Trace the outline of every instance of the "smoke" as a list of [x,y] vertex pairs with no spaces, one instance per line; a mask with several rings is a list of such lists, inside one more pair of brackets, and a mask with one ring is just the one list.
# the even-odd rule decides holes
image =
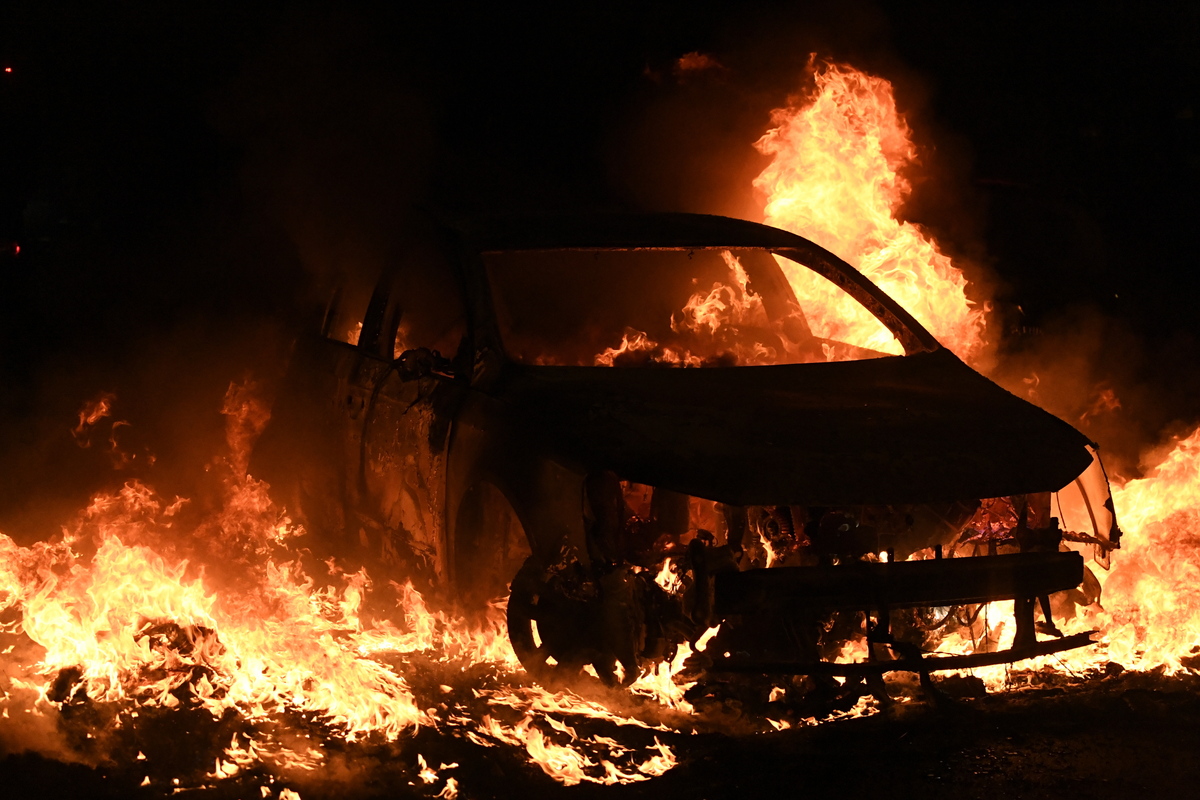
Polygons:
[[[88,12],[71,28],[35,3],[12,12],[14,83],[6,83],[9,117],[5,234],[23,243],[20,257],[5,256],[0,327],[5,391],[0,399],[0,529],[25,539],[42,536],[93,492],[134,475],[170,477],[184,493],[221,438],[220,400],[228,384],[250,373],[267,382],[283,368],[294,332],[312,323],[337,282],[379,269],[404,246],[409,220],[429,216],[449,222],[503,212],[616,209],[701,211],[758,219],[761,204],[751,185],[766,159],[752,148],[775,109],[806,90],[805,67],[813,51],[890,79],[923,154],[903,216],[927,229],[966,272],[979,301],[996,300],[989,328],[997,349],[996,380],[1026,397],[1035,374],[1042,403],[1101,442],[1124,472],[1134,470],[1140,446],[1193,419],[1194,350],[1180,297],[1162,297],[1167,313],[1153,320],[1153,301],[1172,274],[1142,270],[1150,290],[1114,273],[1139,271],[1125,236],[1084,197],[1059,201],[1064,215],[1048,221],[1030,198],[1054,195],[1029,177],[1050,158],[1038,147],[1054,134],[1053,152],[1103,157],[1121,129],[1103,119],[1060,120],[1059,105],[1085,102],[1063,88],[1095,62],[1075,58],[1104,22],[1068,37],[1036,66],[1014,53],[996,70],[963,55],[974,46],[1005,54],[1004,38],[975,35],[980,22],[857,2],[819,10],[772,3],[734,9],[599,9],[579,5],[526,16],[499,9],[336,8],[304,3],[285,10]],[[115,393],[122,448],[155,456],[154,466],[114,470],[110,450],[78,447],[69,433],[82,403],[103,391]],[[1120,93],[1146,103],[1170,103],[1170,124],[1186,125],[1194,111],[1168,72],[1157,89]],[[1104,79],[1137,73],[1123,67],[1140,49],[1108,48]],[[1177,154],[1180,146],[1148,147],[1156,128],[1124,129],[1139,152]],[[1173,253],[1163,231],[1148,232],[1151,244]],[[1035,138],[1028,132],[1046,118],[1058,127]],[[1015,130],[1024,150],[1002,149]],[[1094,175],[1093,161],[1070,167]],[[1013,98],[1030,97],[1029,115]]]
[[[1197,344],[1176,315],[1149,329],[1100,302],[1092,268],[1116,269],[1120,258],[1106,255],[1117,236],[1079,204],[1075,224],[1030,232],[1025,220],[995,218],[1014,188],[945,116],[937,77],[912,66],[892,16],[871,3],[800,12],[791,4],[713,12],[692,8],[609,12],[576,7],[529,17],[506,8],[480,12],[334,9],[313,4],[282,12],[171,12],[80,19],[77,30],[32,7],[9,19],[27,37],[13,113],[15,156],[34,165],[12,178],[17,212],[4,223],[22,243],[22,255],[0,266],[0,530],[23,543],[48,537],[95,493],[137,478],[154,484],[162,498],[204,496],[227,430],[222,411],[229,383],[251,376],[267,385],[283,371],[296,332],[310,326],[336,283],[376,272],[409,243],[417,218],[457,219],[517,210],[610,209],[697,211],[758,219],[760,206],[751,185],[766,159],[752,148],[774,109],[805,89],[805,67],[813,51],[890,78],[926,157],[907,176],[915,188],[903,216],[929,230],[968,275],[980,298],[998,301],[990,326],[997,350],[993,379],[1063,418],[1100,442],[1111,470],[1135,476],[1144,446],[1187,425],[1197,415]],[[30,748],[65,760],[72,750],[52,718],[21,714],[20,698],[9,698],[10,723],[0,728],[0,753]],[[86,449],[72,433],[82,406],[102,393],[113,395],[111,414],[93,424]],[[326,775],[353,779],[365,766],[336,757]],[[1064,259],[1028,256],[1055,240]]]
[[924,102],[924,82],[896,53],[887,17],[876,3],[849,3],[835,7],[803,8],[761,5],[725,14],[702,33],[685,27],[674,40],[659,41],[645,52],[640,78],[631,88],[607,138],[607,165],[614,192],[628,205],[641,210],[686,211],[729,215],[758,220],[761,216],[761,200],[754,195],[751,182],[769,160],[751,146],[770,125],[770,112],[812,89],[811,56],[815,54],[891,79],[909,114]]
[[[95,15],[86,20],[104,35],[68,30],[53,38],[53,20],[34,7],[15,17],[30,50],[15,61],[22,77],[18,131],[27,133],[30,183],[17,231],[23,252],[4,263],[0,377],[7,388],[0,402],[0,529],[22,542],[45,538],[92,494],[135,478],[153,481],[164,493],[193,494],[223,437],[222,398],[229,384],[251,375],[269,383],[282,373],[295,331],[312,326],[335,284],[351,272],[378,269],[396,245],[395,229],[411,212],[432,154],[423,103],[402,81],[405,72],[354,15],[299,7],[283,18],[247,11],[230,18],[167,12],[142,19]],[[82,405],[102,392],[116,397],[92,447],[81,448],[71,433]]]
[[1152,337],[1092,305],[1081,304],[1058,311],[1044,328],[1010,338],[990,376],[1002,386],[1059,416],[1099,443],[1111,477],[1140,478],[1145,467],[1155,465],[1147,453],[1162,441],[1190,431],[1198,420],[1194,400],[1200,390],[1200,373],[1194,366],[1200,356],[1195,339],[1181,330],[1168,337]]
[[217,104],[213,113],[217,128],[241,148],[241,175],[251,213],[283,232],[305,268],[316,277],[317,300],[346,274],[375,272],[395,250],[396,229],[414,214],[413,209],[426,195],[424,186],[433,157],[433,137],[426,103],[405,79],[405,65],[379,42],[366,21],[332,11],[311,9],[278,25]]
[[[38,753],[64,763],[86,761],[69,743],[59,724],[57,715],[38,713],[39,699],[38,691],[32,687],[36,679],[18,664],[37,662],[36,645],[27,640],[23,643],[17,643],[11,656],[0,662],[0,684],[6,688],[5,704],[8,714],[0,728],[0,756],[26,752]],[[21,683],[28,684],[26,689]]]
[[843,63],[870,74],[885,76],[894,88],[898,104],[913,130],[920,155],[916,162],[902,169],[902,178],[914,187],[899,217],[929,230],[970,281],[970,299],[981,307],[993,298],[997,281],[990,268],[982,228],[982,198],[970,183],[971,158],[966,141],[938,128],[926,77],[904,64],[895,51],[885,15],[876,6],[862,5],[849,8],[782,14],[762,10],[744,15],[727,28],[709,52],[666,54],[647,64],[641,87],[612,138],[609,168],[618,189],[633,207],[656,210],[685,210],[763,220],[764,198],[752,184],[771,160],[753,145],[773,126],[773,109],[803,106],[814,91],[814,75],[819,63]]

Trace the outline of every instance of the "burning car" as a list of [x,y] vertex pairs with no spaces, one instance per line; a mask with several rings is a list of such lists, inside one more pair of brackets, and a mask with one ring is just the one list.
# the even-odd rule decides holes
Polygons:
[[[630,681],[647,661],[670,657],[681,644],[702,648],[708,671],[876,678],[888,670],[928,671],[1006,662],[1088,644],[1088,631],[1063,636],[1055,622],[1098,600],[1099,586],[1082,556],[1105,566],[1121,536],[1095,446],[1071,426],[991,383],[938,343],[913,317],[847,263],[801,236],[759,224],[709,215],[657,214],[512,221],[461,232],[432,228],[377,275],[344,286],[325,313],[318,335],[302,339],[250,470],[267,481],[326,551],[404,575],[469,607],[506,594],[509,637],[524,666],[534,675],[572,675],[589,666],[606,682]],[[1002,648],[979,618],[993,601],[1013,601],[1011,637]],[[965,644],[955,655],[929,656],[950,637]]]

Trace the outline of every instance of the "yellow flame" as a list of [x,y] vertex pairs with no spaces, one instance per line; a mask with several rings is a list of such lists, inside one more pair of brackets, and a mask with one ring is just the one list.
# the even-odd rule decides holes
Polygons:
[[[1200,528],[1200,428],[1180,439],[1147,476],[1113,487],[1113,502],[1124,531],[1121,549],[1115,552],[1111,572],[1095,571],[1103,589],[1100,603],[1080,610],[1073,618],[1055,622],[1067,634],[1097,629],[1097,646],[1019,662],[1021,672],[1042,670],[1080,672],[1099,669],[1114,661],[1127,669],[1146,670],[1162,669],[1167,675],[1200,668]],[[994,603],[983,612],[980,639],[988,639],[993,650],[1008,648],[1013,641],[1012,602]],[[1014,679],[1008,668],[997,666],[973,671],[992,689],[1003,689]],[[977,643],[961,633],[942,641],[939,649],[948,652],[971,652]]]
[[[530,686],[506,636],[504,600],[494,601],[480,624],[431,607],[409,582],[375,586],[366,570],[344,571],[331,561],[327,585],[318,585],[302,566],[295,545],[306,535],[270,499],[267,486],[240,471],[266,418],[251,384],[231,387],[225,403],[230,451],[214,472],[224,489],[223,504],[210,514],[189,517],[187,500],[164,501],[147,485],[132,481],[116,492],[98,495],[59,538],[23,547],[0,533],[0,637],[16,643],[0,651],[0,742],[68,759],[83,759],[54,734],[55,722],[72,703],[111,704],[133,719],[146,710],[202,710],[221,720],[231,714],[247,722],[201,776],[174,778],[173,787],[243,776],[264,767],[278,774],[317,774],[327,758],[324,739],[287,733],[278,724],[289,715],[318,722],[328,737],[393,741],[421,726],[474,731],[501,710],[510,715],[487,723],[497,735],[488,742],[516,746],[559,782],[627,782],[659,775],[676,762],[668,746],[630,747],[599,735],[578,735],[564,720],[586,717],[613,726],[653,727],[573,694]],[[641,693],[663,700],[660,713],[681,714],[683,689],[666,686],[663,673],[642,682]],[[460,792],[457,779],[442,774],[456,765],[419,764],[413,779],[442,785],[439,796],[452,799]],[[436,671],[442,704],[420,697],[405,677]],[[377,601],[390,590],[395,598],[394,614],[381,613]],[[494,676],[487,688],[470,687],[472,671]],[[465,680],[472,705],[449,701]],[[369,594],[377,600],[369,616],[363,608]]]
[[[970,363],[982,350],[983,316],[966,298],[966,281],[959,269],[913,224],[900,221],[896,216],[911,187],[901,172],[915,160],[916,153],[906,121],[897,110],[890,82],[843,65],[827,64],[816,69],[814,92],[772,112],[772,126],[755,145],[773,159],[753,183],[765,196],[764,219],[769,224],[800,234],[848,261],[926,326],[943,344]],[[888,353],[902,353],[898,343],[868,312],[823,278],[784,259],[779,260],[817,335]]]
[[1180,659],[1200,645],[1200,428],[1178,441],[1154,471],[1145,478],[1130,481],[1113,489],[1114,504],[1126,533],[1112,569],[1104,581],[1102,605],[1111,617],[1106,632],[1108,657],[1125,665],[1153,667],[1164,663],[1171,673],[1181,669]]

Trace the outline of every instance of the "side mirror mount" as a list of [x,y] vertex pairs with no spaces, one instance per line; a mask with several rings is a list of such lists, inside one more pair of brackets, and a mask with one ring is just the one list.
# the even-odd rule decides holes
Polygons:
[[443,357],[438,351],[425,348],[416,348],[403,351],[395,361],[398,374],[403,381],[408,381],[431,377],[438,377],[450,379],[455,378],[450,360]]

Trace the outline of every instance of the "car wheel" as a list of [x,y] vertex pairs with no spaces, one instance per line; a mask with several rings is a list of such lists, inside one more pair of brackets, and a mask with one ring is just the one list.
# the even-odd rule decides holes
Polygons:
[[512,580],[507,611],[508,632],[514,651],[528,672],[539,680],[571,680],[586,666],[591,665],[599,679],[607,685],[630,684],[638,675],[638,653],[644,640],[644,624],[639,615],[640,605],[634,596],[639,588],[636,577],[615,569],[597,579],[577,562],[547,567],[531,556]]

